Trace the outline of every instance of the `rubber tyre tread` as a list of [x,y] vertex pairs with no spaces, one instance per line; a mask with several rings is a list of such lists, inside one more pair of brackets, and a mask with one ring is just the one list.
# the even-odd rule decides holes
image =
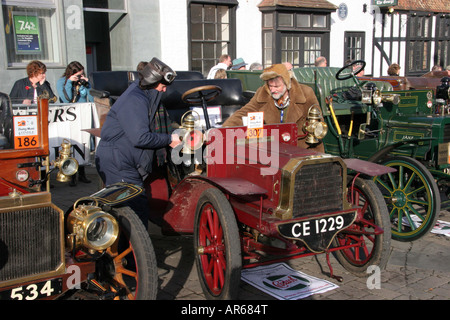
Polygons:
[[395,157],[391,157],[386,160],[381,164],[385,165],[389,162],[396,161],[405,162],[411,165],[416,167],[418,171],[422,173],[424,178],[426,179],[432,190],[431,191],[433,195],[434,209],[433,215],[426,226],[418,232],[412,236],[406,237],[398,236],[392,233],[392,238],[395,240],[406,242],[418,240],[429,232],[436,224],[440,213],[441,207],[441,203],[440,192],[436,182],[434,178],[428,169],[420,162],[416,159],[404,156],[397,156]]
[[370,266],[374,265],[378,266],[381,270],[385,269],[389,259],[391,243],[391,225],[385,201],[380,191],[374,182],[370,180],[357,177],[355,180],[355,186],[364,193],[370,204],[374,216],[375,224],[383,229],[384,233],[376,236],[375,247],[372,258],[365,264],[361,266],[357,266],[350,262],[342,251],[335,251],[335,257],[346,270],[359,277],[367,277],[367,270]]

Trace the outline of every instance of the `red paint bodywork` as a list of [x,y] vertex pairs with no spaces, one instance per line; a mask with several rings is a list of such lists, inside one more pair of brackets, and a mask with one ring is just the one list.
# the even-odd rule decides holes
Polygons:
[[[164,233],[169,234],[192,234],[194,230],[194,224],[197,202],[203,191],[209,188],[218,188],[226,195],[234,211],[237,222],[255,229],[262,234],[279,239],[286,243],[287,249],[282,249],[262,244],[250,236],[241,233],[242,252],[244,263],[254,258],[260,259],[257,250],[276,255],[280,261],[313,254],[304,246],[286,240],[278,233],[277,224],[289,222],[289,220],[281,220],[273,214],[280,200],[280,184],[283,167],[293,158],[312,158],[320,154],[314,151],[297,148],[297,126],[292,124],[265,125],[267,130],[266,137],[276,131],[279,143],[277,149],[271,149],[271,145],[260,146],[250,143],[238,143],[246,140],[245,127],[212,129],[206,142],[206,156],[207,160],[206,174],[189,176],[177,184],[170,184],[162,174],[157,178],[146,182],[150,197],[151,219],[160,224]],[[251,155],[257,149],[266,152],[277,159],[277,163],[271,167],[253,159]],[[380,174],[384,167],[371,163],[364,162],[364,171]],[[244,132],[229,143],[226,130],[240,130]],[[230,154],[234,162],[218,161],[217,153],[222,154],[224,158]],[[259,261],[255,264],[250,262],[246,267],[253,266],[264,263]],[[290,136],[288,141],[283,140],[282,134]],[[223,140],[216,141],[218,136],[227,137]],[[357,162],[349,162],[355,167],[361,164]],[[270,174],[265,174],[269,169],[275,171]],[[329,251],[339,250],[344,247],[330,249]],[[216,158],[214,163],[207,161]],[[345,211],[355,211],[354,208]]]

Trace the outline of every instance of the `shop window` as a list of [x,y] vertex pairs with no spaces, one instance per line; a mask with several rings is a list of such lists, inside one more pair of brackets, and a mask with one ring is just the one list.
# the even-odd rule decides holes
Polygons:
[[58,18],[56,12],[56,5],[51,1],[40,0],[26,6],[12,5],[14,1],[3,2],[3,16],[6,48],[8,67],[22,67],[32,60],[39,60],[43,62],[47,65],[62,65],[61,42],[60,30]]

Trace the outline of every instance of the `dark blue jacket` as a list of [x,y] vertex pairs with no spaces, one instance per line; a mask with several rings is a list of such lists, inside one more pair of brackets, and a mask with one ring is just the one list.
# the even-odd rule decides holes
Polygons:
[[137,83],[132,83],[129,87],[119,98],[114,104],[108,113],[101,131],[101,139],[96,154],[96,163],[99,173],[106,185],[117,182],[123,181],[132,183],[142,185],[142,179],[151,171],[154,151],[160,148],[167,147],[171,141],[171,134],[158,133],[152,132],[155,113],[159,105],[162,93],[154,89],[148,90],[143,90],[138,87]]

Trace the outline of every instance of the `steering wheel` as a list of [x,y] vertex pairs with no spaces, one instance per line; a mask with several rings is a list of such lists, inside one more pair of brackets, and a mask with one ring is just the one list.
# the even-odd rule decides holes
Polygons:
[[204,85],[206,86],[201,86],[193,88],[185,92],[182,96],[182,100],[187,103],[192,104],[203,104],[203,102],[207,102],[212,100],[216,98],[222,91],[222,90],[219,86],[213,85]]
[[207,131],[211,128],[207,108],[207,102],[212,100],[216,98],[222,91],[221,87],[214,85],[204,85],[206,86],[201,86],[193,88],[185,92],[182,96],[182,100],[187,103],[196,105],[201,104],[203,112],[206,126]]
[[[356,60],[341,68],[336,74],[336,76],[335,76],[337,80],[346,80],[356,76],[359,73],[365,69],[366,63],[364,60]],[[355,65],[359,65],[359,68],[353,69]],[[342,74],[344,71],[348,71],[346,73]]]

